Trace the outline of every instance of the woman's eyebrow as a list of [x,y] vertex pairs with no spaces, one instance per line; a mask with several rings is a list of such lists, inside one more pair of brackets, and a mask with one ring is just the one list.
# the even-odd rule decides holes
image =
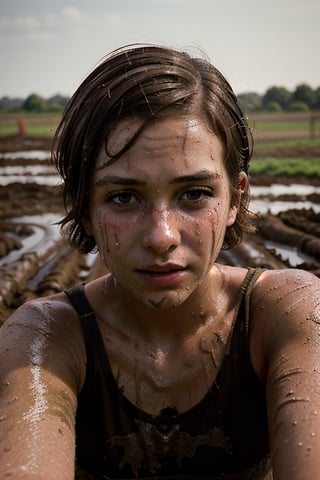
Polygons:
[[169,182],[170,184],[179,183],[183,183],[196,182],[208,180],[213,180],[215,181],[222,177],[221,176],[218,172],[210,172],[205,170],[203,171],[195,172],[195,173],[187,175],[180,176],[173,179]]
[[[174,178],[168,184],[185,183],[189,183],[209,180],[213,180],[215,181],[222,177],[218,172],[211,172],[204,170],[206,171],[202,171],[196,172],[192,174],[179,176]],[[134,178],[129,177],[111,176],[107,175],[100,179],[95,182],[95,187],[104,186],[109,184],[116,185],[135,185],[144,186],[148,182]]]
[[99,179],[95,182],[95,186],[104,186],[109,184],[120,185],[144,185],[147,183],[146,182],[133,178],[128,177],[112,176],[104,176],[103,178]]

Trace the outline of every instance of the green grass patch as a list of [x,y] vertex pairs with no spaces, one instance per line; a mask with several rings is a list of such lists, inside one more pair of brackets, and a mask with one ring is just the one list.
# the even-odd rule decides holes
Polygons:
[[310,121],[289,121],[291,122],[283,121],[255,121],[250,125],[252,129],[261,132],[270,132],[277,131],[275,132],[286,131],[304,131],[308,132],[310,127]]
[[299,148],[303,147],[312,148],[316,148],[320,147],[320,136],[316,138],[294,139],[284,139],[267,141],[263,141],[255,140],[254,145],[254,150],[283,149],[289,149],[287,148],[293,149],[297,147]]
[[311,159],[292,158],[288,159],[270,158],[253,160],[250,166],[250,175],[260,175],[283,176],[289,177],[302,176],[307,177],[320,178],[320,164],[319,160]]

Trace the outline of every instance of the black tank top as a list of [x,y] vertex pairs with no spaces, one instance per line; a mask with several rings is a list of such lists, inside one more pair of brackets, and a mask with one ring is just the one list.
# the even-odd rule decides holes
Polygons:
[[269,456],[267,414],[264,388],[257,379],[250,360],[248,336],[250,291],[262,270],[250,269],[239,291],[241,298],[223,361],[215,381],[205,396],[196,406],[181,414],[169,408],[159,416],[153,416],[142,411],[123,396],[113,376],[95,315],[85,295],[83,285],[76,286],[66,292],[81,320],[85,339],[87,360],[85,383],[79,395],[76,419],[76,445],[77,479],[93,479],[98,480],[140,478],[172,479],[251,480],[271,478]]

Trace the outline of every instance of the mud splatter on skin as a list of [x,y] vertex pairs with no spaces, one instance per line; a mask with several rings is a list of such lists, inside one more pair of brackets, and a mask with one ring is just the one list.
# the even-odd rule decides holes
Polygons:
[[164,297],[158,302],[157,302],[150,298],[149,299],[150,304],[158,310],[160,310],[163,304],[166,299],[166,297]]
[[320,324],[320,303],[317,305],[316,305],[311,313],[307,318],[307,320],[310,320],[318,324]]
[[74,426],[73,419],[74,421],[73,412],[73,407],[70,398],[65,391],[59,391],[59,401],[57,401],[56,392],[51,393],[47,392],[46,396],[48,400],[48,408],[47,412],[52,416],[58,417],[61,421],[67,427],[69,431],[72,431]]
[[110,252],[109,238],[103,227],[103,216],[100,211],[97,215],[97,221],[99,237],[101,237],[103,241],[101,244],[105,246],[104,250],[99,249],[99,253],[101,258],[105,263],[106,261],[106,256],[107,254],[107,257]]
[[29,386],[30,395],[33,400],[33,403],[27,412],[21,417],[30,425],[30,444],[34,443],[34,448],[30,448],[30,455],[27,468],[32,468],[37,466],[38,462],[38,456],[41,455],[38,448],[38,441],[40,434],[39,423],[42,419],[42,415],[48,410],[48,403],[46,397],[46,387],[41,378],[41,371],[43,363],[44,353],[47,343],[47,338],[50,333],[50,329],[49,327],[50,321],[43,316],[41,324],[41,332],[38,332],[31,345],[29,354],[31,379]]

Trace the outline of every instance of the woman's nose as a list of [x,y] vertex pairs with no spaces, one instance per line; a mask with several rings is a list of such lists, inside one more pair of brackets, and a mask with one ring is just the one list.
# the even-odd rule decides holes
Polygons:
[[153,209],[148,215],[148,220],[146,221],[146,225],[143,236],[143,244],[145,248],[153,249],[156,253],[165,253],[179,245],[181,238],[180,232],[178,227],[179,223],[174,212],[166,207],[162,206]]

